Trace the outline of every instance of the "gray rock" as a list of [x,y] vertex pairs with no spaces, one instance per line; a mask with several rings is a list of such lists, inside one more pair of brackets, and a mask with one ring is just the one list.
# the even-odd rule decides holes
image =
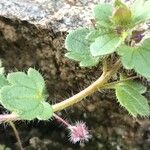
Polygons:
[[[77,63],[64,57],[65,50],[64,45],[64,39],[68,30],[76,28],[83,25],[87,26],[91,25],[90,19],[92,18],[91,9],[95,3],[102,2],[101,0],[79,0],[74,4],[69,0],[0,0],[0,55],[7,72],[18,70],[25,70],[30,66],[40,70],[40,71],[44,76],[49,94],[49,103],[55,103],[69,97],[73,94],[78,92],[88,85],[100,76],[101,72],[100,66],[90,69],[80,68]],[[101,149],[120,150],[120,149],[125,150],[135,149],[139,150],[145,147],[144,150],[148,150],[149,142],[149,136],[146,140],[147,132],[140,129],[145,128],[148,123],[149,125],[149,120],[145,118],[145,126],[143,120],[141,120],[140,124],[136,122],[121,108],[120,109],[115,100],[113,102],[114,96],[111,92],[104,92],[102,93],[98,93],[89,98],[89,101],[83,102],[83,106],[80,104],[70,109],[67,115],[70,121],[71,116],[74,123],[74,119],[86,120],[93,137],[90,142],[86,144],[84,149],[95,150]],[[48,122],[43,125],[38,127],[38,132],[42,135],[37,138],[34,138],[35,134],[31,135],[29,137],[29,131],[27,131],[26,124],[22,127],[18,126],[20,132],[24,138],[22,138],[24,143],[29,143],[30,138],[30,145],[28,145],[29,149],[37,145],[36,149],[46,149],[47,145],[52,147],[48,149],[61,148],[65,150],[71,146],[59,136],[65,134],[64,129],[59,132],[55,126],[55,128],[48,126]],[[5,132],[0,137],[0,141],[9,142]],[[87,107],[90,103],[95,106],[94,109],[94,113]],[[25,137],[28,137],[28,141],[25,141]],[[12,135],[10,131],[7,136]],[[33,124],[31,129],[33,131]],[[22,132],[26,132],[23,135]]]

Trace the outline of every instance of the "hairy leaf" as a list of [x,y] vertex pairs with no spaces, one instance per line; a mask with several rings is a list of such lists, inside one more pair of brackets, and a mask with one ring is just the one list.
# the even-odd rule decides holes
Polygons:
[[0,67],[0,75],[4,74],[5,70],[4,67]]
[[14,85],[18,85],[34,89],[36,89],[36,85],[34,81],[26,74],[23,72],[12,72],[14,73],[9,73],[7,76],[7,80],[8,80],[10,84]]
[[32,68],[29,68],[28,71],[28,76],[32,79],[35,84],[37,89],[39,89],[39,91],[41,91],[45,90],[45,82],[41,74],[36,70]]
[[94,42],[96,38],[98,38],[101,34],[101,32],[99,30],[94,29],[90,30],[91,31],[87,34],[86,39],[87,40],[93,42]]
[[145,1],[143,0],[135,0],[135,1],[131,7],[131,9],[133,13],[133,21],[136,25],[137,24],[150,20],[150,15],[149,11],[150,5],[150,0]]
[[9,85],[3,86],[0,91],[0,100],[3,106],[10,111],[17,113],[20,117],[22,119],[31,120],[36,118],[40,118],[40,120],[44,120],[49,119],[52,115],[52,108],[49,104],[45,102],[46,98],[47,95],[43,92],[45,92],[45,85],[44,80],[40,73],[34,69],[29,67],[28,74],[26,74],[23,72],[17,72],[8,74],[7,78],[9,83]]
[[9,84],[6,78],[5,77],[4,73],[5,71],[3,66],[2,68],[2,61],[0,59],[0,89],[5,86],[8,85],[9,85]]
[[52,117],[53,113],[53,111],[52,107],[49,103],[45,102],[43,102],[42,105],[43,105],[43,109],[42,113],[39,114],[37,118],[40,120],[47,120]]
[[[134,90],[138,90],[136,91],[142,94],[146,92],[147,91],[147,87],[143,85],[143,84],[138,81],[132,80],[128,80],[124,82],[122,82],[122,84],[130,86],[130,87],[136,89]],[[123,80],[128,78],[122,74],[120,76],[120,80]]]
[[19,117],[24,120],[32,120],[36,118],[38,118],[38,117],[43,111],[43,104],[41,103],[38,105],[36,105],[38,106],[33,109],[28,111],[18,112]]
[[90,47],[91,54],[94,56],[99,56],[109,54],[114,52],[119,45],[120,47],[121,42],[122,44],[122,39],[117,35],[114,33],[110,33],[99,37],[95,40],[96,41],[92,43]]
[[22,113],[19,114],[20,118],[26,120],[32,120],[36,118],[40,120],[47,120],[51,118],[53,114],[53,110],[51,105],[49,103],[45,102],[41,102],[38,106],[39,107],[37,107],[33,110]]
[[5,70],[3,66],[2,68],[2,62],[0,58],[0,75],[3,75]]
[[127,81],[123,83],[125,84],[123,85],[127,85],[134,89],[138,92],[142,94],[146,92],[147,88],[139,82],[133,81]]
[[111,24],[110,18],[112,14],[113,9],[112,6],[113,5],[107,4],[98,4],[100,5],[96,5],[93,10],[93,14],[95,19],[96,19],[97,23],[101,25],[107,27],[105,26],[109,27]]
[[89,30],[85,28],[80,28],[76,30],[69,33],[65,41],[65,46],[68,51],[65,56],[69,58],[80,62],[80,66],[88,67],[95,66],[99,61],[99,57],[94,57],[91,55],[89,45],[90,47],[90,41],[86,40],[86,36],[89,34]]
[[5,77],[3,76],[5,75],[0,74],[0,89],[4,86],[5,86],[9,84]]
[[39,105],[42,100],[43,102],[43,97],[40,95],[39,95],[38,91],[34,90],[35,89],[30,89],[30,88],[17,85],[12,85],[14,86],[6,86],[1,89],[1,101],[4,107],[8,109],[9,110],[14,111],[16,110],[20,112],[33,110],[34,109]]
[[123,66],[127,69],[133,69],[138,73],[145,77],[150,77],[150,58],[149,60],[150,52],[150,39],[146,39],[142,44],[141,46],[137,47],[131,47],[124,45],[120,47],[119,46],[118,53],[121,57],[121,62],[122,60]]
[[121,106],[125,107],[130,114],[135,117],[140,116],[148,116],[150,115],[150,111],[148,103],[145,97],[143,96],[135,89],[134,88],[133,83],[131,86],[130,83],[126,84],[121,84],[123,83],[116,85],[116,94],[118,101],[119,102]]

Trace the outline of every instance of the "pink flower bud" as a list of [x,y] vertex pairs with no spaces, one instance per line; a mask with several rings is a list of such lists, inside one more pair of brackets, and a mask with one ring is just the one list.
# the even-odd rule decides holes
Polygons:
[[87,127],[85,123],[81,121],[76,122],[75,125],[72,125],[70,124],[65,120],[54,113],[53,115],[58,122],[63,124],[68,130],[69,128],[70,136],[70,141],[75,144],[75,143],[80,142],[85,142],[89,141],[89,140],[92,136],[90,135]]
[[75,144],[77,142],[87,142],[91,137],[91,135],[90,135],[87,127],[85,123],[80,121],[81,122],[76,122],[74,126],[70,125],[71,126],[68,126],[69,131],[70,129],[70,141]]

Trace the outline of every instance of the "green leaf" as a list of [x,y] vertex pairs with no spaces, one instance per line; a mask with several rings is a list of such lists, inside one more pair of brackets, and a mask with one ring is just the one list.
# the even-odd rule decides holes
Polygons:
[[43,105],[43,109],[42,113],[39,114],[37,118],[40,120],[46,120],[50,119],[53,115],[53,110],[52,106],[48,103],[47,102],[43,102],[42,105]]
[[114,5],[116,7],[126,7],[126,5],[121,1],[123,0],[115,0]]
[[19,115],[21,119],[28,120],[32,120],[36,118],[40,120],[47,120],[51,118],[53,114],[53,110],[51,105],[50,104],[46,102],[43,102],[39,104],[38,107],[37,106],[34,110],[28,111],[24,113],[20,113]]
[[0,74],[0,89],[5,86],[9,84],[5,77],[3,76],[5,75]]
[[0,150],[13,150],[11,148],[7,147],[5,146],[7,145],[4,145],[0,144]]
[[150,0],[146,1],[142,0],[135,0],[135,1],[131,7],[131,9],[133,13],[133,21],[135,25],[146,21],[150,20],[150,15],[149,11],[150,5]]
[[127,84],[121,84],[123,83],[116,85],[116,94],[118,101],[119,102],[121,106],[125,107],[130,114],[135,117],[140,116],[148,116],[150,115],[150,111],[148,103],[145,97],[140,94],[136,89],[134,89],[133,85]]
[[36,70],[32,68],[29,68],[28,71],[28,75],[33,81],[36,85],[36,88],[40,90],[38,91],[42,91],[45,90],[45,82],[41,74]]
[[4,74],[5,70],[4,67],[0,67],[0,75]]
[[150,54],[150,39],[146,39],[142,44],[141,46],[137,47],[131,47],[124,45],[123,45],[118,49],[118,53],[121,57],[121,62],[122,60],[123,66],[127,69],[133,69],[138,73],[145,77],[150,77],[150,58],[149,60]]
[[116,52],[116,48],[122,43],[122,39],[117,35],[114,33],[110,33],[99,37],[91,44],[90,49],[92,56],[99,56],[109,54],[114,52],[115,50]]
[[86,37],[86,40],[93,42],[94,42],[96,38],[98,38],[101,34],[101,32],[99,30],[93,29],[91,30],[90,30]]
[[[126,80],[128,81],[122,82],[122,84],[127,85],[136,90],[138,91],[136,92],[139,92],[141,94],[145,93],[147,91],[147,87],[146,87],[138,81],[130,80]],[[120,80],[129,79],[127,77],[122,74],[120,76]]]
[[113,10],[112,5],[108,4],[98,4],[100,5],[96,5],[93,10],[93,13],[94,17],[96,20],[100,25],[109,27],[111,25],[111,21],[110,18],[112,14]]
[[5,71],[4,67],[2,67],[2,62],[0,58],[0,75],[3,75]]
[[36,89],[36,85],[34,81],[26,74],[23,72],[12,72],[14,73],[9,73],[7,76],[7,80],[8,80],[10,84],[14,85],[18,85],[34,89]]
[[145,93],[147,89],[146,87],[139,82],[134,81],[130,80],[132,81],[128,81],[124,82],[124,85],[128,85],[129,86],[141,94]]
[[29,111],[35,109],[40,103],[40,102],[44,100],[44,97],[37,92],[36,90],[21,86],[17,85],[12,85],[14,86],[5,86],[1,89],[0,93],[1,95],[1,99],[0,99],[4,107],[11,111],[13,111],[17,110],[19,112]]
[[19,117],[24,120],[32,120],[36,118],[38,118],[38,117],[42,112],[43,114],[43,110],[44,108],[42,103],[41,102],[38,106],[33,109],[28,111],[18,112]]
[[49,119],[52,115],[52,109],[51,105],[45,102],[47,95],[43,92],[45,92],[45,85],[44,80],[40,73],[34,69],[29,67],[28,74],[26,74],[23,72],[17,72],[8,74],[7,78],[9,82],[9,85],[3,86],[0,91],[0,101],[5,108],[12,112],[14,112],[18,114],[21,119],[32,120],[36,118],[40,119],[41,120],[45,120]]
[[74,31],[70,32],[66,38],[65,42],[65,46],[68,51],[65,55],[65,56],[69,58],[80,62],[80,66],[88,67],[95,66],[99,61],[99,57],[94,57],[91,55],[89,45],[90,47],[90,41],[86,40],[86,36],[89,34],[89,30],[85,28],[80,28]]
[[30,88],[35,89],[42,93],[46,92],[45,91],[45,83],[43,78],[39,72],[32,68],[29,68],[28,70],[28,74],[26,74],[23,72],[18,72],[10,73],[7,75],[7,79],[9,82],[10,83],[13,85],[19,85]]
[[0,59],[0,89],[5,86],[10,84],[8,82],[4,75],[4,67],[2,67],[2,63]]

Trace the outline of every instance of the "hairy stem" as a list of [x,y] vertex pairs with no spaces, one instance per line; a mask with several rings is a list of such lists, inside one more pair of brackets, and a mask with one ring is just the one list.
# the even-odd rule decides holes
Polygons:
[[53,116],[57,121],[61,123],[66,127],[70,126],[70,124],[65,120],[60,117],[56,114],[54,112]]
[[13,114],[8,114],[0,115],[0,124],[1,122],[14,121],[19,120],[19,118],[16,114],[12,113]]
[[110,70],[108,72],[104,72],[97,80],[88,87],[82,91],[77,94],[76,94],[73,96],[63,101],[52,106],[54,111],[55,112],[60,111],[70,106],[71,106],[76,103],[82,100],[88,96],[93,94],[95,92],[101,89],[101,87],[103,87],[108,81],[112,76],[113,75],[117,72],[121,65],[120,60],[118,60],[114,65],[114,67]]
[[106,89],[114,89],[114,86],[117,84],[125,82],[131,80],[138,78],[140,78],[138,76],[134,76],[132,77],[131,77],[117,81],[112,82],[104,84],[101,88]]
[[19,136],[19,134],[16,128],[14,123],[11,121],[9,121],[9,123],[13,130],[15,135],[18,142],[18,144],[20,148],[20,150],[24,150],[22,145],[21,140]]
[[103,60],[103,73],[106,73],[108,69],[108,63],[107,58],[106,56]]

